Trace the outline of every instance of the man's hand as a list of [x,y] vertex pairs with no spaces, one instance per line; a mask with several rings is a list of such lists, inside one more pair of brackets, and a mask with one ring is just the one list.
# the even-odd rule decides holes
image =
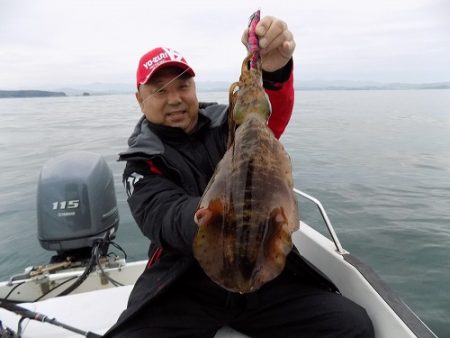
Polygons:
[[[283,21],[271,16],[266,16],[260,20],[256,27],[255,31],[259,38],[259,43],[262,66],[263,70],[270,72],[280,69],[286,65],[292,56],[296,45],[292,34],[288,29],[287,24]],[[242,41],[247,47],[248,43],[248,27],[244,32],[242,37]]]
[[208,223],[212,215],[211,211],[209,209],[205,208],[200,208],[202,209],[198,209],[194,215],[194,220],[197,225],[200,226],[204,225]]

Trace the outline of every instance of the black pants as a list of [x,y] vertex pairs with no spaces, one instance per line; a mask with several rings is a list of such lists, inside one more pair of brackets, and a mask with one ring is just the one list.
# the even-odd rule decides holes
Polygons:
[[285,338],[290,337],[334,337],[374,337],[372,324],[364,309],[341,295],[317,287],[310,281],[298,278],[285,271],[273,281],[268,283],[256,292],[242,295],[226,291],[211,281],[199,267],[194,267],[131,320],[123,331],[116,334],[113,338],[128,338],[147,337],[152,338],[199,337],[214,337],[217,330],[226,325],[251,337]]

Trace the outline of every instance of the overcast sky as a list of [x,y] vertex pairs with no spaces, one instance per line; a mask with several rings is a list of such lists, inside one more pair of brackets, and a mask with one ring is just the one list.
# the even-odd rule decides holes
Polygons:
[[0,0],[0,89],[36,89],[95,83],[134,83],[135,69],[140,55],[158,45],[175,48],[184,55],[196,72],[198,81],[235,81],[239,73],[240,64],[246,52],[239,40],[251,13],[260,7],[263,15],[273,15],[285,20],[293,33],[297,44],[294,59],[296,80],[343,80],[389,82],[437,82],[450,80],[450,0],[258,0],[197,1],[193,0],[121,0]]

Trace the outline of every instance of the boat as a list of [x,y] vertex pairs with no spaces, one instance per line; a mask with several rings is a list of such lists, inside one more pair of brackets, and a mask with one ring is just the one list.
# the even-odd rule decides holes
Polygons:
[[[20,336],[24,338],[99,337],[113,325],[126,306],[129,295],[135,282],[148,263],[144,260],[128,262],[126,254],[114,240],[119,220],[111,170],[100,155],[87,152],[72,152],[49,161],[43,167],[38,184],[38,237],[42,248],[58,252],[49,263],[25,268],[23,272],[10,277],[8,281],[0,282],[0,332],[6,337]],[[298,189],[293,189],[300,203],[312,203],[320,214],[328,236],[316,230],[318,225],[311,226],[301,220],[299,230],[293,234],[293,241],[307,261],[329,278],[337,287],[342,294],[365,308],[373,323],[376,338],[430,338],[436,336],[424,322],[391,290],[370,267],[343,248],[322,203],[316,198]],[[217,338],[241,338],[246,336],[225,326],[216,333]],[[110,254],[109,247],[113,247],[121,254]]]

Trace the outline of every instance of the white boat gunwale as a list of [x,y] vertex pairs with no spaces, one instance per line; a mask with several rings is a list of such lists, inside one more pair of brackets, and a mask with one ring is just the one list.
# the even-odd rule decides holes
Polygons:
[[401,320],[412,332],[417,338],[438,338],[431,330],[394,292],[378,275],[370,266],[349,253],[346,253],[342,255],[345,261],[355,268],[367,281],[371,286]]

